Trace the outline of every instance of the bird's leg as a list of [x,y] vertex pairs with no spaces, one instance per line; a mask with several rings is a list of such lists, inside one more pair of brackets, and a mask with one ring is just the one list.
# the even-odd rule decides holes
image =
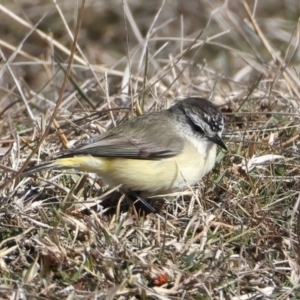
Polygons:
[[138,208],[145,212],[146,214],[153,213],[157,213],[157,210],[151,205],[147,202],[147,200],[140,196],[138,192],[135,192],[131,191],[126,193],[127,197],[131,203],[137,202],[135,201],[138,200],[137,205],[138,203]]

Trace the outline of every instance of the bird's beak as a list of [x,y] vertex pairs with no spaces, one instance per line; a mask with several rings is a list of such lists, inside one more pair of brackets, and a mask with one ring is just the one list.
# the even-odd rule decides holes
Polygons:
[[221,147],[225,150],[227,151],[227,147],[226,146],[218,134],[215,135],[211,137],[207,137],[210,138],[208,139],[215,143]]

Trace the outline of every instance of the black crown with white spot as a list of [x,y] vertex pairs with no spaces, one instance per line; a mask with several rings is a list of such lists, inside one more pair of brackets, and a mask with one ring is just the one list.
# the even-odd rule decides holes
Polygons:
[[180,101],[174,106],[172,108],[181,110],[186,116],[188,121],[190,120],[195,126],[200,127],[197,131],[201,131],[205,134],[209,135],[213,133],[217,134],[219,133],[221,134],[224,128],[224,119],[221,113],[217,107],[212,103],[204,98],[194,97],[190,97]]

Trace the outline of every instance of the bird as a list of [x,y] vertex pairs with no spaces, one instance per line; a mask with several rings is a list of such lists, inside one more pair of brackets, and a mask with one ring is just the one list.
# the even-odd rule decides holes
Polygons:
[[228,149],[222,140],[222,133],[224,129],[224,117],[216,106],[205,98],[195,97],[188,97],[179,101],[168,109],[141,115],[93,137],[74,148],[57,153],[51,161],[26,169],[23,175],[27,175],[46,170],[57,169],[73,169],[98,175],[103,181],[111,187],[121,185],[120,192],[138,194],[142,199],[152,196],[166,194],[181,191],[195,184],[213,168],[215,164],[217,145],[226,150]]

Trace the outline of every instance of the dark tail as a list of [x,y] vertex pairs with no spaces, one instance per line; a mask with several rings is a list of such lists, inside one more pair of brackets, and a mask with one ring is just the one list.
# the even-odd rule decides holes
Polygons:
[[48,163],[44,163],[36,166],[30,167],[24,170],[24,173],[23,171],[22,176],[24,176],[32,174],[46,170],[50,170],[54,167],[52,163],[53,162],[46,162]]

